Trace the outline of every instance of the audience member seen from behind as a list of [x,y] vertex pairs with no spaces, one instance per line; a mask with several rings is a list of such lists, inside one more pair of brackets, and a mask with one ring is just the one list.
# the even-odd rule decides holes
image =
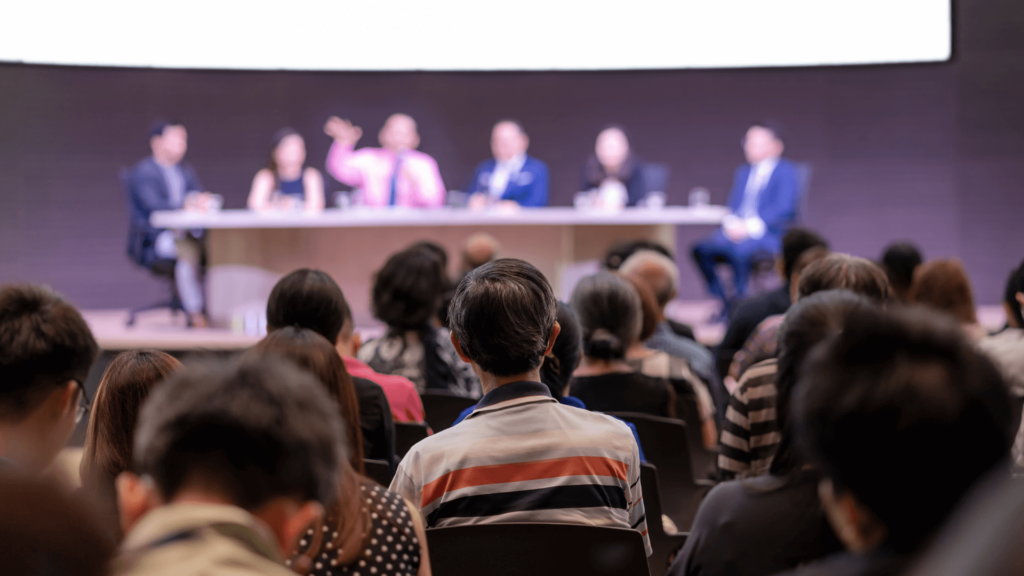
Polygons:
[[913,280],[908,295],[909,302],[927,307],[931,309],[951,316],[957,320],[966,334],[973,340],[979,340],[988,335],[984,327],[979,324],[970,280],[961,262],[954,259],[938,259],[921,264],[915,271]]
[[[608,270],[614,272],[632,255],[642,250],[657,251],[674,262],[673,256],[669,250],[659,243],[646,240],[627,240],[615,242],[607,252],[604,259],[604,267]],[[691,340],[696,340],[694,332],[692,327],[669,318],[667,318],[670,328],[677,334]]]
[[117,355],[106,368],[96,393],[86,435],[80,470],[83,491],[106,516],[102,519],[111,533],[120,536],[119,520],[115,482],[119,474],[132,469],[133,440],[141,407],[153,388],[182,366],[178,360],[163,352],[143,349],[123,352]]
[[549,171],[545,163],[526,154],[530,140],[521,124],[514,120],[503,120],[494,125],[491,135],[491,148],[493,159],[486,160],[478,165],[466,192],[470,194],[469,207],[479,209],[489,205],[536,207],[548,206]]
[[782,236],[781,253],[776,260],[776,269],[784,283],[777,289],[740,302],[734,307],[729,316],[729,324],[723,339],[718,348],[716,362],[719,376],[724,379],[727,374],[734,356],[743,346],[759,324],[768,317],[785,313],[795,300],[794,294],[797,283],[794,278],[794,266],[805,252],[815,249],[828,251],[828,242],[816,233],[805,228],[793,227]]
[[675,391],[677,397],[688,397],[694,401],[699,412],[703,440],[706,447],[713,450],[717,445],[718,437],[715,422],[716,409],[709,391],[705,383],[693,373],[685,360],[671,356],[666,353],[648,348],[644,343],[655,332],[661,312],[654,291],[644,279],[635,275],[622,275],[633,286],[640,298],[642,314],[642,323],[639,338],[630,345],[625,356],[627,362],[634,370],[648,376],[668,379]]
[[334,403],[313,376],[282,360],[260,360],[184,367],[153,391],[143,406],[134,443],[133,472],[122,472],[117,481],[122,524],[126,534],[115,572],[120,575],[234,574],[293,575],[284,564],[309,526],[322,518],[324,504],[335,502],[339,469],[349,457],[342,441],[344,430]]
[[814,346],[840,332],[848,318],[872,307],[871,301],[844,290],[832,290],[817,293],[800,300],[788,312],[780,337],[777,420],[781,438],[767,475],[719,484],[708,495],[701,505],[686,543],[669,572],[676,576],[731,574],[738,576],[767,576],[840,551],[842,547],[830,527],[818,498],[819,472],[805,462],[796,448],[794,434],[788,415],[789,399],[800,375],[801,365]]
[[1007,320],[1007,326],[997,334],[980,339],[978,345],[1000,367],[1013,395],[1019,397],[1024,396],[1024,316],[1022,316],[1022,305],[1024,305],[1024,261],[1020,266],[1011,272],[1006,285],[1003,298],[1003,306]]
[[375,277],[371,295],[373,315],[387,325],[384,335],[380,338],[366,342],[359,350],[358,357],[377,372],[400,375],[412,381],[421,393],[429,389],[450,390],[469,397],[480,397],[480,384],[469,365],[460,360],[449,338],[448,330],[437,326],[436,312],[449,282],[442,261],[434,251],[423,247],[414,246],[391,256]]
[[[312,574],[324,576],[328,573],[368,567],[357,564],[361,560],[383,573],[388,573],[387,564],[405,573],[429,572],[429,563],[420,561],[426,557],[426,543],[422,536],[422,520],[416,510],[399,496],[386,490],[363,476],[363,456],[366,446],[361,437],[355,393],[340,357],[324,338],[309,329],[286,327],[274,331],[252,349],[252,356],[283,357],[314,374],[335,402],[348,439],[348,462],[341,466],[338,494],[333,504],[328,507],[323,525],[311,527],[299,543],[299,550],[294,563],[313,566]],[[394,538],[389,552],[385,539],[373,538],[385,531]],[[400,558],[395,545],[404,542],[406,558]],[[369,457],[387,460],[386,454],[376,454]],[[366,549],[372,550],[368,558],[364,558]]]
[[915,270],[922,264],[923,260],[921,253],[916,246],[908,242],[899,242],[889,245],[885,250],[881,258],[881,265],[887,275],[893,291],[894,298],[898,301],[904,303],[908,303],[908,295],[913,279]]
[[518,259],[501,259],[475,270],[461,281],[451,306],[452,343],[479,376],[485,395],[467,420],[416,444],[401,462],[391,488],[419,505],[430,527],[468,525],[498,521],[584,524],[634,529],[642,533],[650,555],[644,512],[637,445],[629,429],[616,419],[559,403],[541,380],[540,368],[546,355],[551,353],[559,333],[554,294],[546,279],[536,268]]
[[654,251],[642,250],[630,256],[618,270],[622,274],[638,276],[647,282],[655,292],[658,306],[658,321],[654,334],[644,342],[648,348],[665,352],[673,356],[686,360],[693,371],[707,383],[714,383],[714,357],[707,348],[693,340],[678,335],[672,328],[665,315],[665,310],[669,302],[677,296],[679,272],[678,268],[670,258],[661,253]]
[[[728,400],[720,436],[719,469],[721,479],[742,478],[766,474],[779,441],[780,428],[777,420],[778,392],[776,381],[778,366],[777,360],[773,358],[753,365],[744,373]],[[831,290],[844,289],[865,297],[877,305],[884,305],[890,301],[891,294],[886,276],[879,266],[868,260],[843,254],[831,254],[812,263],[801,273],[797,297],[802,299],[816,293]]]
[[800,575],[886,575],[902,573],[908,561],[930,540],[968,490],[989,471],[1005,465],[1011,434],[1009,398],[997,368],[966,340],[953,322],[924,310],[866,311],[849,317],[841,333],[814,351],[802,370],[791,404],[797,438],[806,455],[823,472],[819,492],[836,534],[848,550],[793,572]]
[[115,548],[114,543],[97,521],[91,509],[52,486],[18,474],[0,474],[0,563],[4,574],[23,576],[108,576]]
[[620,276],[606,271],[582,279],[577,285],[572,296],[571,305],[579,320],[582,331],[583,361],[574,373],[570,386],[570,394],[580,399],[589,409],[604,412],[634,412],[666,417],[676,417],[676,395],[672,386],[666,378],[648,376],[636,371],[627,361],[626,352],[639,338],[642,325],[642,310],[639,296],[631,284]]
[[393,420],[404,422],[423,422],[423,407],[415,387],[409,380],[398,376],[377,373],[355,357],[362,341],[356,332],[351,310],[340,288],[331,276],[322,271],[305,268],[293,271],[280,279],[271,292],[267,307],[268,331],[290,326],[307,328],[322,336],[334,345],[352,378],[360,408],[360,420],[365,437],[372,438],[380,423],[386,420],[385,406],[389,405]]
[[355,199],[355,204],[376,207],[397,206],[430,208],[443,206],[446,199],[446,191],[435,161],[431,156],[417,150],[420,140],[415,120],[404,114],[392,114],[385,122],[378,135],[381,148],[364,147],[357,151],[353,148],[362,136],[362,129],[343,119],[331,117],[324,126],[324,132],[334,139],[326,161],[328,170],[337,180],[358,190]]
[[247,203],[249,209],[259,211],[285,211],[302,210],[308,213],[318,213],[324,209],[324,182],[321,173],[315,168],[305,166],[306,156],[306,149],[304,140],[298,132],[291,128],[283,128],[274,134],[267,167],[259,170],[253,180]]
[[164,267],[171,267],[181,303],[193,326],[205,326],[203,289],[201,285],[202,235],[193,230],[175,230],[155,228],[150,223],[150,215],[157,210],[208,210],[216,206],[215,195],[202,191],[203,187],[191,166],[183,162],[187,149],[187,132],[181,122],[176,120],[158,120],[153,125],[149,133],[152,155],[138,162],[127,175],[129,202],[129,227],[128,254],[138,265],[162,272]]
[[90,406],[83,384],[99,351],[90,329],[76,309],[49,288],[29,285],[8,285],[0,287],[0,472],[14,472],[36,477],[50,466]]
[[[724,303],[726,312],[734,301],[744,297],[753,254],[761,252],[776,254],[780,251],[782,235],[796,222],[800,193],[800,185],[797,167],[790,161],[781,157],[784,150],[784,137],[781,125],[775,121],[767,120],[749,127],[742,143],[747,164],[737,169],[727,205],[730,212],[723,220],[721,229],[693,246],[693,258],[707,281],[709,292]],[[732,270],[734,294],[728,294],[715,268],[723,258]]]
[[598,134],[595,145],[595,152],[587,161],[582,172],[580,190],[588,192],[597,192],[592,197],[592,201],[597,207],[618,208],[625,206],[633,206],[645,199],[648,191],[643,169],[643,163],[631,150],[627,135],[622,127],[613,125],[605,128]]

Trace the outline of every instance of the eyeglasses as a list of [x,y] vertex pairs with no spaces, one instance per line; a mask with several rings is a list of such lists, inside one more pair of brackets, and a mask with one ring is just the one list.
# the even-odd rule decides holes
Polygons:
[[75,418],[75,424],[79,423],[90,409],[91,405],[90,401],[87,395],[86,390],[82,382],[74,380],[82,392],[79,400],[79,404],[76,409]]

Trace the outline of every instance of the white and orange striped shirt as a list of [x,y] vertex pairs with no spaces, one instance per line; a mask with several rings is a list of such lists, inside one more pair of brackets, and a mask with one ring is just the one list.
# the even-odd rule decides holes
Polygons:
[[647,554],[651,554],[640,481],[640,461],[636,442],[628,426],[615,418],[558,403],[543,383],[517,382],[498,387],[483,397],[472,414],[459,424],[417,443],[400,463],[390,489],[419,506],[429,528],[491,523],[531,522],[579,524],[637,529],[643,535]]

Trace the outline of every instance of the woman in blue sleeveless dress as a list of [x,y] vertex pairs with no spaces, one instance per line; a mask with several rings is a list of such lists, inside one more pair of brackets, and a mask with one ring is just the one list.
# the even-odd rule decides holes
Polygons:
[[247,204],[251,210],[262,211],[285,211],[300,210],[312,213],[321,212],[324,207],[324,182],[321,173],[315,168],[305,167],[306,151],[303,137],[292,128],[283,128],[274,135],[268,166],[257,173],[253,181]]

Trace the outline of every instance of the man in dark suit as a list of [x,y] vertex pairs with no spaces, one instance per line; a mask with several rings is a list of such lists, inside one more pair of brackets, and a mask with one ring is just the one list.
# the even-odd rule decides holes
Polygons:
[[752,255],[759,252],[778,253],[781,246],[781,237],[796,220],[800,189],[796,167],[793,163],[781,157],[784,147],[780,127],[771,121],[755,124],[749,128],[743,143],[744,152],[748,163],[737,170],[728,203],[731,213],[727,215],[720,230],[695,245],[693,249],[694,259],[707,280],[710,292],[728,305],[727,296],[715,269],[717,259],[724,259],[733,270],[735,298],[741,298],[745,292]]
[[478,166],[467,191],[470,195],[469,204],[471,208],[481,208],[491,204],[511,203],[526,207],[540,207],[548,205],[549,171],[545,163],[526,154],[529,143],[529,139],[521,125],[513,120],[502,120],[495,125],[492,131],[491,147],[494,158],[484,161]]
[[151,155],[133,166],[127,177],[130,200],[128,254],[136,263],[150,269],[172,266],[179,297],[192,325],[205,325],[203,293],[199,278],[199,268],[202,254],[201,231],[186,231],[159,229],[152,226],[149,221],[151,213],[158,210],[203,209],[212,201],[212,194],[205,192],[193,169],[182,161],[187,149],[187,132],[180,121],[157,120],[150,130]]

